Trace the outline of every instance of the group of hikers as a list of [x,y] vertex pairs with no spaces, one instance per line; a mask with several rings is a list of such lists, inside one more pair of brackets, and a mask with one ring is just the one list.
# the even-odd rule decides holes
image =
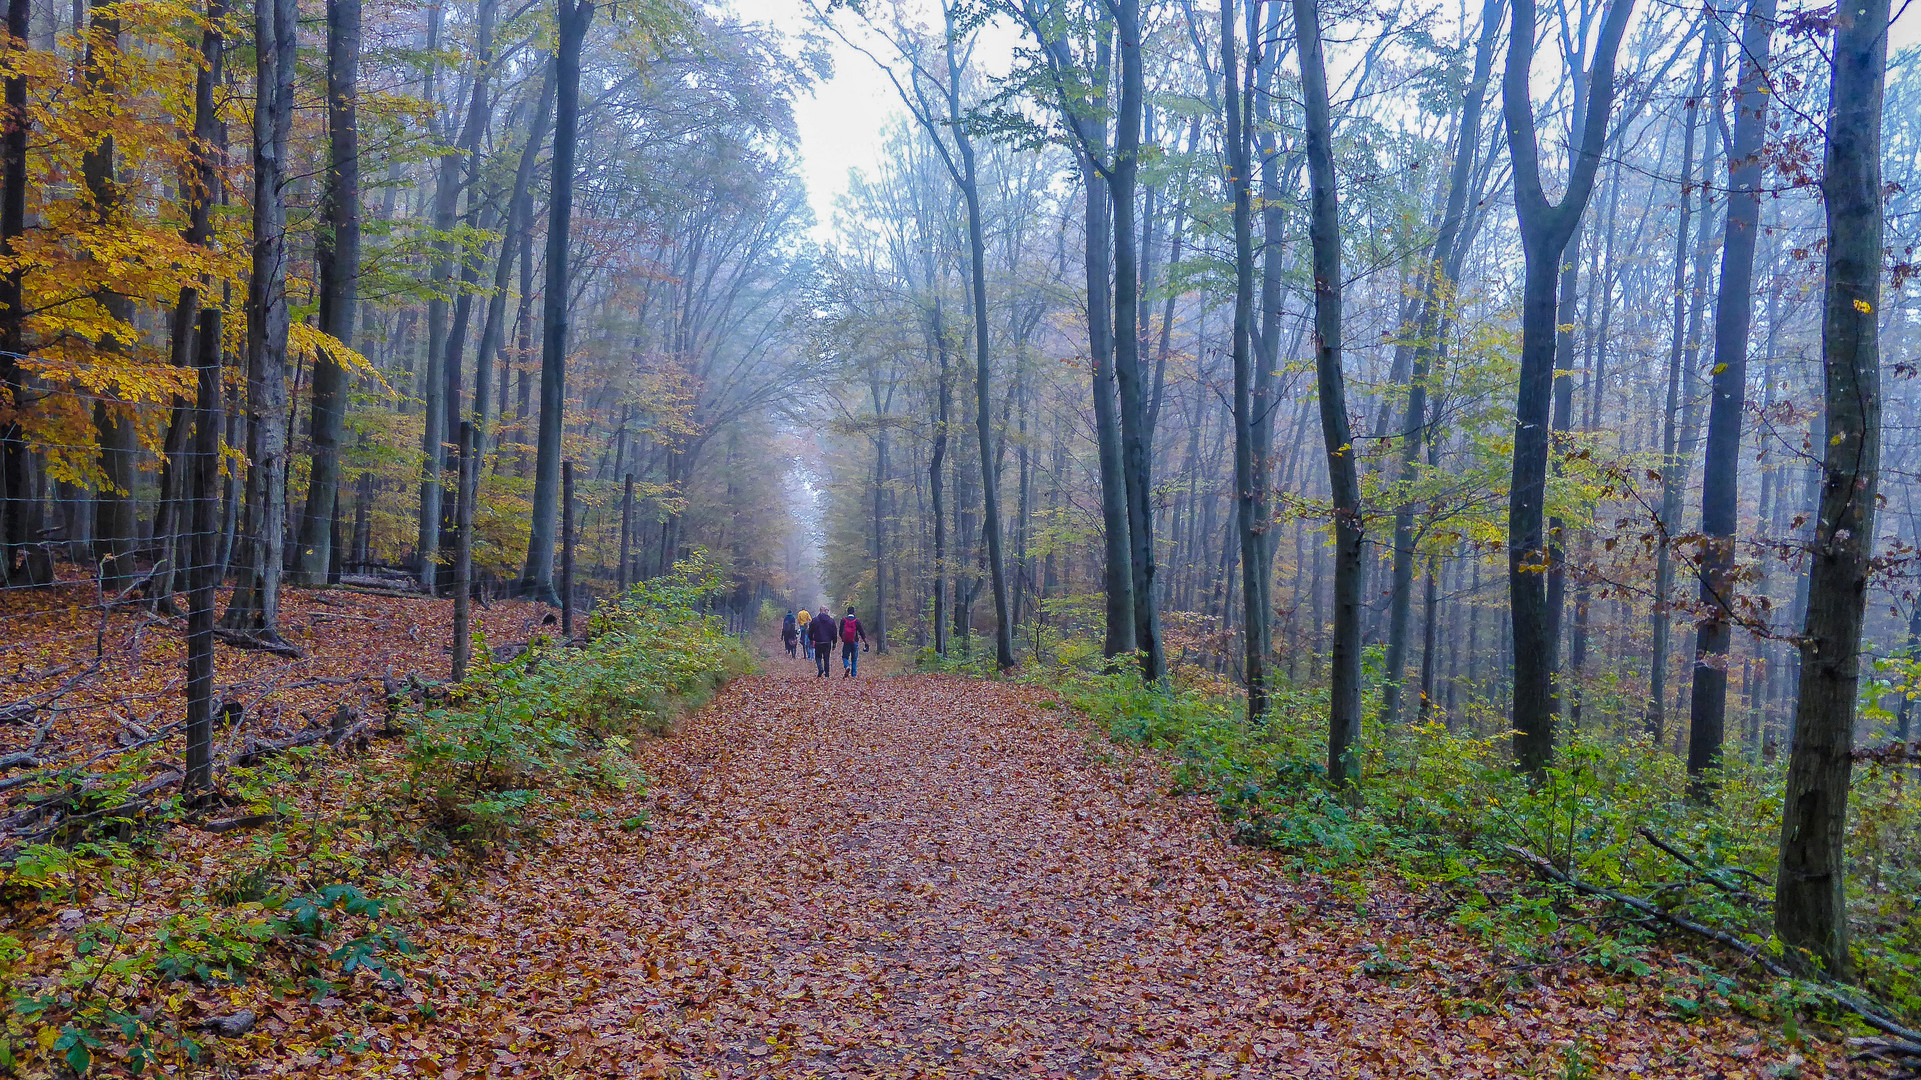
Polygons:
[[848,607],[845,616],[837,620],[823,606],[820,611],[811,615],[807,610],[788,611],[785,615],[780,636],[789,657],[804,656],[815,661],[817,677],[829,677],[834,643],[838,640],[842,646],[843,678],[857,678],[859,653],[869,645],[864,629],[852,606]]

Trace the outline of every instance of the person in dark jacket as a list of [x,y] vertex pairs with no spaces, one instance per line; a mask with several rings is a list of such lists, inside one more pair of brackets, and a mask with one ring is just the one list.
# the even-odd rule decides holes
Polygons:
[[797,656],[797,645],[799,638],[799,630],[794,612],[790,611],[785,614],[781,630],[781,638],[787,654],[790,658]]
[[854,607],[849,606],[845,615],[839,625],[839,638],[842,644],[843,678],[857,677],[859,651],[867,645],[864,628],[856,616]]
[[813,646],[817,669],[817,677],[828,677],[834,644],[838,631],[836,620],[825,609],[826,605],[822,605],[821,609],[816,613],[810,625],[809,638]]

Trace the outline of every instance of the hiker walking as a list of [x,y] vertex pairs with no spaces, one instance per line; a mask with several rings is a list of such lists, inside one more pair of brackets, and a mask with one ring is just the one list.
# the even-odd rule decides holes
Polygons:
[[807,659],[813,659],[814,653],[810,632],[812,617],[805,608],[798,611],[797,622],[797,634],[803,656]]
[[839,636],[842,646],[843,678],[857,678],[859,652],[868,645],[863,626],[856,616],[854,607],[850,605],[840,623]]
[[796,656],[799,637],[797,620],[795,612],[790,610],[784,616],[780,635],[787,655],[791,658]]
[[833,648],[838,632],[836,621],[823,607],[815,614],[811,623],[809,635],[817,668],[817,677],[828,677]]

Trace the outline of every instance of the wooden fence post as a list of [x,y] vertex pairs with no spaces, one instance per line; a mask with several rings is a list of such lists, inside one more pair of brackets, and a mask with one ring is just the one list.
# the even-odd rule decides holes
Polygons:
[[574,608],[575,507],[574,494],[574,462],[562,461],[562,513],[562,552],[561,581],[562,619],[561,628],[563,639],[570,642],[573,638]]
[[471,653],[472,533],[477,480],[477,458],[474,426],[471,421],[462,421],[460,426],[455,510],[456,534],[454,577],[454,629],[452,679],[456,682],[465,681]]

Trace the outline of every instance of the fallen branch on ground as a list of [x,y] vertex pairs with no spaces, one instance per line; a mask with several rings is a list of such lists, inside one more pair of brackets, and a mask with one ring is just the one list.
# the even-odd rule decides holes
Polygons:
[[240,631],[224,628],[215,628],[215,637],[223,643],[238,649],[267,652],[292,659],[300,659],[304,657],[303,651],[275,635],[261,633]]
[[1583,882],[1557,867],[1550,861],[1524,848],[1510,844],[1503,846],[1508,853],[1531,866],[1543,876],[1583,894],[1606,899],[1722,945],[1738,953],[1776,977],[1795,980],[1831,1002],[1851,1012],[1868,1025],[1896,1038],[1883,1045],[1905,1055],[1921,1056],[1921,1033],[1886,1018],[1833,984],[1808,980],[1769,956],[1758,947],[1734,936],[1688,919],[1641,898],[1616,890]]

